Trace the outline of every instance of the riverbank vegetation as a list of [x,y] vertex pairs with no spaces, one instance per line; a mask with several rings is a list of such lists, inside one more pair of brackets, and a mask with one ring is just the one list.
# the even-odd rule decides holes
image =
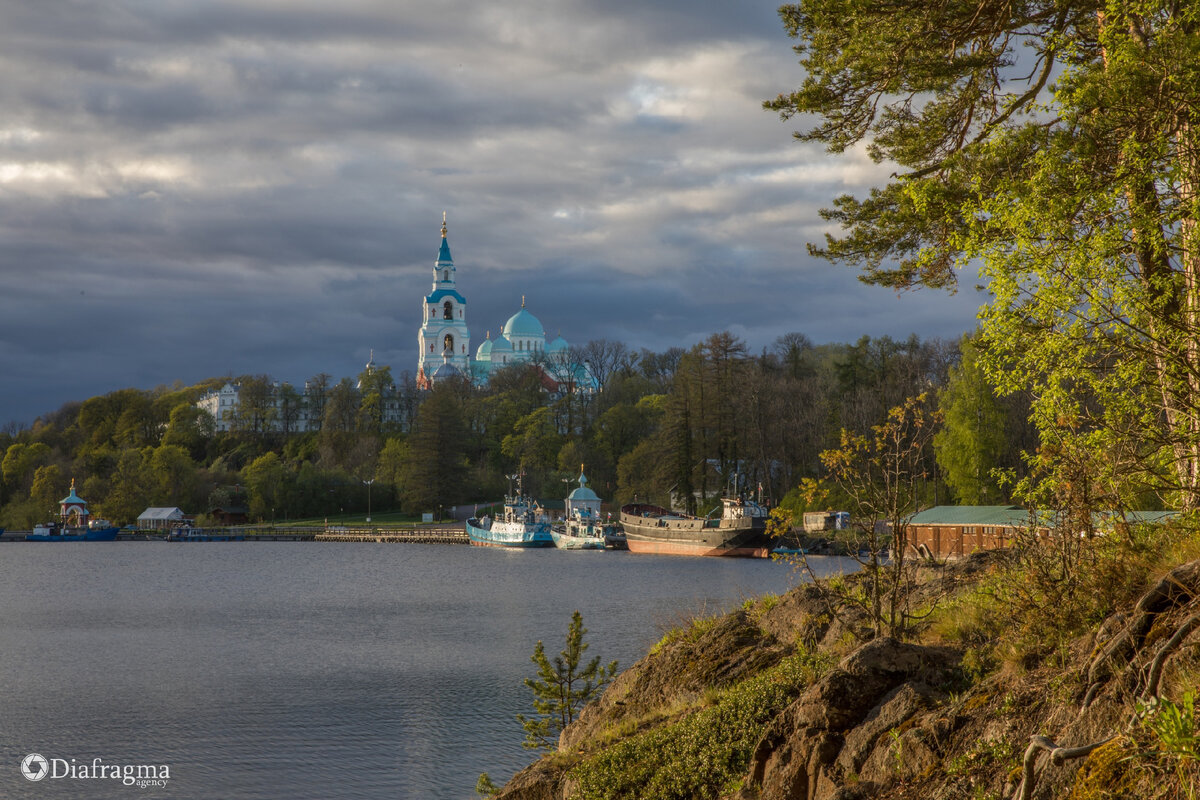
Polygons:
[[[1182,800],[1200,792],[1200,730],[1194,713],[1200,669],[1200,529],[1176,520],[1170,524],[1119,528],[1080,547],[1053,540],[1047,547],[981,553],[961,562],[920,564],[916,580],[905,585],[907,605],[930,610],[905,629],[903,638],[877,636],[868,611],[823,583],[805,585],[721,616],[701,618],[668,632],[647,656],[625,672],[560,736],[558,749],[515,776],[505,787],[481,786],[483,792],[509,800],[558,797],[751,800],[883,798],[1142,798]],[[866,574],[836,579],[851,588],[864,586]]]
[[[453,380],[421,393],[405,373],[395,380],[387,367],[335,382],[327,375],[312,377],[304,393],[255,375],[215,378],[191,386],[119,391],[69,404],[40,418],[31,427],[0,432],[0,526],[21,530],[52,515],[72,478],[98,515],[128,525],[148,506],[178,506],[191,515],[217,508],[243,507],[254,521],[363,517],[368,512],[440,513],[455,505],[495,501],[509,488],[508,476],[523,469],[527,489],[548,503],[562,498],[584,462],[592,486],[609,502],[646,501],[707,511],[739,474],[742,488],[782,504],[794,517],[807,506],[798,484],[826,475],[818,454],[837,444],[843,430],[866,435],[888,410],[909,396],[958,383],[959,345],[953,342],[864,338],[853,344],[814,344],[801,334],[789,334],[756,355],[738,338],[722,332],[686,350],[639,353],[612,341],[591,343],[574,355],[604,379],[600,393],[565,395],[549,390],[534,364],[497,372],[486,387]],[[1009,454],[959,469],[972,456],[960,454],[947,473],[926,451],[929,477],[920,487],[926,502],[947,501],[964,474],[1000,467],[1020,472],[1022,462]],[[221,433],[196,401],[229,381],[239,384],[242,402],[232,430]],[[395,421],[383,423],[379,405],[394,384],[400,412]],[[301,407],[318,419],[319,430],[286,433]],[[975,453],[971,432],[959,433],[954,446]],[[1004,417],[1020,428],[1021,407]],[[822,502],[850,503],[836,494]]]

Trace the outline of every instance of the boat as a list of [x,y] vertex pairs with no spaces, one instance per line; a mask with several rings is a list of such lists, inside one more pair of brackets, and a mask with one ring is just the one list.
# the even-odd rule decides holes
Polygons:
[[119,529],[115,526],[107,523],[103,520],[97,520],[86,526],[69,526],[51,522],[35,525],[33,531],[25,536],[25,541],[44,541],[51,542],[74,541],[114,541]]
[[601,499],[588,487],[582,464],[579,479],[579,487],[572,491],[565,500],[565,516],[562,523],[552,527],[551,533],[555,546],[561,549],[575,550],[584,549],[607,549],[610,538],[616,537],[618,526],[610,520],[606,523],[601,516]]
[[115,541],[119,528],[104,519],[91,519],[86,501],[79,497],[76,492],[74,479],[72,479],[69,495],[60,501],[60,520],[35,525],[33,531],[25,536],[26,541],[62,542],[67,541]]
[[516,489],[506,496],[501,514],[494,519],[486,515],[481,518],[469,518],[464,525],[471,545],[510,548],[554,547],[554,542],[550,529],[550,521],[544,510],[534,501],[525,495],[522,486],[523,472],[509,478],[516,479]]
[[207,531],[203,529],[184,526],[172,530],[167,534],[166,541],[185,542],[239,541],[245,541],[245,534],[233,532],[217,532]]
[[651,504],[629,504],[620,509],[620,520],[629,550],[634,553],[735,557],[768,557],[773,546],[765,528],[769,513],[766,507],[743,496],[722,498],[721,516],[699,517],[669,510]]

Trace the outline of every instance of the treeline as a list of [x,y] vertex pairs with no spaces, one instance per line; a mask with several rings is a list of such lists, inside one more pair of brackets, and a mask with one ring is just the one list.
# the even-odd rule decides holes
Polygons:
[[[842,429],[866,433],[910,395],[941,391],[947,425],[939,436],[938,457],[928,456],[927,501],[1003,502],[996,469],[1021,470],[1020,450],[1031,449],[1020,400],[997,401],[974,363],[972,348],[941,340],[862,338],[857,343],[815,345],[801,333],[787,334],[758,354],[730,333],[717,333],[688,350],[635,351],[618,342],[594,340],[570,355],[595,375],[602,388],[595,394],[560,392],[534,364],[518,364],[495,373],[484,388],[459,379],[419,392],[407,372],[396,382],[388,368],[366,370],[356,380],[317,375],[301,391],[261,375],[210,379],[193,386],[117,392],[66,405],[25,430],[0,434],[0,525],[20,530],[54,514],[72,479],[97,513],[117,523],[129,524],[148,506],[178,506],[191,515],[241,505],[257,520],[306,518],[389,510],[420,512],[501,498],[518,470],[524,472],[526,489],[548,503],[564,497],[584,463],[591,484],[605,499],[621,503],[635,499],[706,512],[725,491],[752,491],[800,510],[795,490],[803,478],[822,478],[821,451],[837,445]],[[240,408],[232,430],[222,433],[195,402],[229,380],[240,385]]]

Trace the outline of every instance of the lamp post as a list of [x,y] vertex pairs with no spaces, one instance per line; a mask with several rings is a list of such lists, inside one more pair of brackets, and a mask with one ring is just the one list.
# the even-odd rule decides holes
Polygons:
[[366,485],[368,489],[368,513],[366,519],[367,524],[371,522],[371,487],[375,480],[375,479],[362,481],[364,485]]

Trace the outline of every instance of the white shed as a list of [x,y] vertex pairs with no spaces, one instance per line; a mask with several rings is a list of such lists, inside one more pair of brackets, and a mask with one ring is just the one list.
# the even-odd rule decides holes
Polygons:
[[177,507],[170,508],[162,507],[152,507],[146,509],[137,519],[138,529],[168,529],[181,524],[187,519],[182,510]]

